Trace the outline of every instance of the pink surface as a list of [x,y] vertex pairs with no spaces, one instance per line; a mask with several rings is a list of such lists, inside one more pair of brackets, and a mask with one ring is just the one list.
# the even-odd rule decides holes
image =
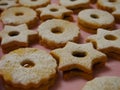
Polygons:
[[[63,80],[62,75],[63,74],[59,73],[59,76],[55,84],[50,90],[82,90],[82,88],[85,84],[85,83],[88,81],[84,79],[79,77],[79,78],[77,77],[67,81]],[[106,67],[100,68],[95,68],[94,71],[94,77],[105,76],[120,76],[120,61],[112,59],[109,58],[105,66]],[[90,34],[81,30],[80,33],[81,31],[81,43],[85,43],[85,38],[90,35]],[[46,50],[49,52],[50,50],[47,49],[42,46],[41,46],[37,44],[33,46],[31,47],[33,47],[41,49]],[[75,23],[76,21],[77,23],[77,16],[75,15],[73,15]],[[0,82],[0,90],[4,90],[2,86],[1,80]],[[0,49],[0,57],[4,55],[3,54],[1,48]],[[52,3],[58,3],[58,0],[52,0]],[[119,24],[116,24],[116,27],[119,28],[120,26]],[[1,25],[0,28],[2,31],[2,27],[3,27],[1,23],[0,24]]]

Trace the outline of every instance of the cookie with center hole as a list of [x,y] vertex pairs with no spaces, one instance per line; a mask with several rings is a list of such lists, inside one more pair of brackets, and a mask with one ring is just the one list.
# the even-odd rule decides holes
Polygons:
[[80,11],[78,15],[78,22],[80,27],[83,27],[83,30],[87,31],[93,33],[91,32],[96,33],[98,28],[102,28],[109,29],[110,30],[114,28],[115,20],[114,18],[109,12],[97,9],[86,9],[81,11]]
[[64,19],[72,21],[73,20],[72,15],[73,14],[72,10],[70,10],[61,5],[53,4],[49,4],[48,6],[41,8],[37,8],[36,10],[38,13],[41,20],[44,21],[51,19]]
[[72,78],[73,77],[74,77],[78,76],[86,79],[89,80],[93,78],[93,66],[96,66],[94,65],[101,67],[103,67],[107,59],[107,56],[103,53],[93,48],[93,47],[92,43],[81,44],[77,44],[72,42],[68,42],[65,47],[53,50],[50,52],[57,61],[58,65],[58,69],[63,72],[63,78],[66,80],[68,80]]
[[40,39],[39,40],[40,44],[41,44],[46,47],[50,49],[61,48],[59,47],[64,47],[67,42],[70,41],[78,43],[80,40],[80,31],[78,26],[74,23],[64,20],[56,19],[51,19],[53,20],[48,20],[42,23],[38,28],[39,35]]
[[38,24],[38,19],[36,11],[33,10],[33,9],[26,7],[21,6],[19,7],[12,7],[8,9],[7,9],[1,13],[1,15],[0,19],[3,23],[3,24],[7,25],[11,25],[16,26],[16,25],[25,24],[23,23],[27,24],[28,28],[35,28]]
[[53,85],[54,85],[57,75],[57,71],[56,70],[57,66],[56,61],[50,54],[43,50],[39,50],[35,48],[21,48],[16,50],[15,50],[3,56],[0,61],[0,75],[3,79],[4,86],[5,90],[49,90],[49,88]]
[[38,32],[34,31],[33,31],[29,29],[28,28],[26,24],[21,24],[23,25],[13,26],[5,25],[4,29],[0,31],[0,36],[2,51],[5,53],[7,53],[13,50],[23,47],[27,47],[31,44],[38,42],[38,40],[39,36],[38,38]]
[[92,42],[94,46],[97,50],[101,51],[111,57],[115,57],[114,58],[118,59],[118,56],[120,59],[120,29],[115,30],[111,31],[104,29],[98,29],[97,32],[97,34],[93,35],[87,37],[86,41],[88,42]]

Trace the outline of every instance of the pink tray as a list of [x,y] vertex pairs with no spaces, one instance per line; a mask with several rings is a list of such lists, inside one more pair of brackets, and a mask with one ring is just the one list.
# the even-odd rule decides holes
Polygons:
[[[63,80],[62,75],[63,74],[59,73],[59,76],[55,84],[50,90],[82,90],[83,87],[87,81],[87,80],[84,79],[79,77],[72,78],[72,79],[67,81]],[[95,68],[94,73],[94,77],[107,76],[120,76],[120,61],[118,60],[113,59],[109,58],[105,66],[106,67],[100,68]],[[85,43],[85,38],[90,35],[92,35],[88,33],[81,30],[80,33],[81,31],[82,43]],[[42,46],[38,45],[33,45],[35,46],[31,46],[33,47],[45,50],[49,52],[50,50],[47,49]],[[0,82],[0,90],[4,90],[2,86],[1,79]],[[58,3],[59,0],[52,0],[52,3]],[[77,22],[77,18],[76,17],[78,16],[74,15],[73,15],[75,22]],[[2,52],[1,47],[0,50],[0,57],[4,55]],[[3,26],[1,22],[0,23],[0,30],[2,30]],[[120,24],[116,24],[116,27],[119,28],[120,28]]]

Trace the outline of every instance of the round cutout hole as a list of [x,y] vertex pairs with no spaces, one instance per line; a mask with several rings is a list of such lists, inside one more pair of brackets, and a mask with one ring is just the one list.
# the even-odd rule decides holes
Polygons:
[[109,0],[109,2],[116,2],[116,0]]
[[77,0],[69,0],[73,2]]
[[36,0],[30,0],[33,1],[38,1]]
[[75,51],[71,54],[75,57],[81,58],[86,56],[87,55],[86,52],[81,52]]
[[51,32],[55,34],[59,34],[63,33],[63,28],[60,27],[56,27],[52,29]]
[[19,32],[17,31],[11,31],[13,32],[9,32],[8,35],[12,37],[15,36],[19,35]]
[[25,60],[21,63],[21,67],[22,66],[26,68],[31,68],[35,66],[34,62],[33,62],[30,60]]
[[51,8],[50,11],[55,12],[57,12],[59,10],[55,8]]
[[0,5],[3,6],[5,6],[9,4],[7,3],[1,3]]
[[90,16],[95,19],[98,19],[99,18],[97,14],[91,14]]
[[105,38],[107,40],[116,40],[118,38],[116,36],[112,35],[105,35],[104,39]]
[[14,14],[17,16],[21,16],[24,15],[22,12],[18,12]]

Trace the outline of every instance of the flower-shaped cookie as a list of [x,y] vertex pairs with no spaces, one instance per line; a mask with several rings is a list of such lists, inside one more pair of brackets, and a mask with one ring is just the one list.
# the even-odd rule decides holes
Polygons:
[[68,42],[64,48],[56,49],[52,51],[51,52],[51,53],[53,56],[54,57],[58,60],[59,65],[58,69],[59,67],[59,70],[63,71],[64,77],[65,79],[69,79],[69,75],[71,78],[71,75],[65,74],[67,73],[65,72],[70,73],[74,75],[78,75],[82,76],[87,79],[91,79],[92,78],[92,74],[93,70],[92,69],[93,65],[98,64],[104,65],[106,61],[107,58],[106,55],[100,52],[93,48],[92,43],[81,44],[71,43],[73,42]]
[[54,4],[50,4],[52,5],[47,5],[49,6],[43,8],[39,8],[36,10],[40,13],[40,17],[43,21],[46,20],[55,18],[56,19],[63,19],[67,17],[70,17],[73,12],[71,12],[73,11],[66,8],[63,6],[58,5]]
[[97,49],[107,54],[112,53],[120,54],[120,29],[116,30],[110,31],[103,29],[98,29],[97,32],[97,34],[89,36],[86,40],[88,42],[92,42],[96,49]]
[[16,26],[12,26],[6,25],[2,31],[0,31],[1,46],[3,50],[3,52],[7,53],[8,52],[21,47],[26,47],[30,44],[28,43],[33,43],[33,41],[39,40],[37,39],[38,37],[38,33],[34,31],[29,30],[26,24],[21,24],[23,25]]

